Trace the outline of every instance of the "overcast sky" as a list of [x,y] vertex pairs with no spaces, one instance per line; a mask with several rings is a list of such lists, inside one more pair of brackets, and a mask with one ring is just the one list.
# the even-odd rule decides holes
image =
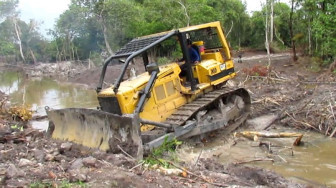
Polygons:
[[31,19],[33,19],[40,23],[40,29],[43,34],[46,35],[46,30],[51,29],[52,29],[54,25],[56,20],[59,16],[61,14],[67,9],[69,4],[70,4],[70,0],[19,0],[19,8],[22,21],[23,20],[27,22]]
[[[40,29],[43,34],[46,35],[46,30],[51,29],[52,29],[58,16],[64,12],[68,7],[69,3],[70,5],[70,0],[19,0],[19,8],[21,13],[21,17],[24,21],[29,22],[30,19],[34,19],[40,23]],[[259,10],[261,9],[261,2],[265,2],[265,0],[246,0],[248,13],[249,12]]]

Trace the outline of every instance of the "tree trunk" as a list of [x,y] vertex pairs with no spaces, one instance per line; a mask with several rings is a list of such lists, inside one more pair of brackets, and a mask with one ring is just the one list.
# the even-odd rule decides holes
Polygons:
[[268,0],[266,0],[266,11],[265,26],[265,47],[267,51],[268,59],[268,70],[270,70],[271,63],[270,54],[270,48],[268,36],[269,25],[268,21],[269,23],[268,18]]
[[233,26],[233,21],[231,21],[231,26],[229,30],[226,35],[226,37],[227,39],[232,30]]
[[106,49],[110,55],[113,55],[114,54],[109,44],[107,34],[107,29],[105,21],[103,16],[105,5],[105,0],[104,0],[102,9],[100,11],[99,15],[97,15],[98,17],[98,21],[100,22],[103,32],[104,40],[106,48]]
[[13,19],[14,25],[15,30],[19,45],[20,53],[21,57],[23,61],[24,62],[25,62],[25,58],[23,53],[22,44],[20,36],[20,27],[18,26],[16,18]]
[[33,63],[36,64],[36,58],[32,50],[30,48],[29,50],[33,60]]
[[104,18],[99,18],[101,19],[100,23],[101,22],[103,30],[103,34],[106,47],[106,48],[110,55],[113,55],[113,52],[109,44],[107,37],[107,28],[105,23],[103,19]]
[[273,37],[274,30],[273,32],[274,24],[274,0],[271,0],[270,6],[271,6],[270,22],[270,43],[274,42],[273,41],[274,35]]
[[56,62],[60,61],[60,51],[59,51],[57,39],[55,40],[56,46],[56,52],[57,50],[56,57]]
[[310,19],[309,17],[308,30],[308,39],[309,45],[308,43],[309,53],[308,51],[310,57],[312,54],[312,49],[311,34],[311,26]]
[[289,24],[290,34],[292,46],[293,56],[293,60],[294,62],[297,61],[298,57],[297,59],[295,44],[294,36],[293,31],[293,20],[294,4],[294,0],[292,0],[291,3],[290,21]]
[[72,42],[71,41],[71,46],[72,56],[72,60],[75,61],[76,59],[75,60],[75,55],[74,46]]
[[285,45],[284,42],[280,37],[280,36],[277,35],[277,31],[275,26],[274,28],[274,34],[277,39],[283,44],[281,45]]

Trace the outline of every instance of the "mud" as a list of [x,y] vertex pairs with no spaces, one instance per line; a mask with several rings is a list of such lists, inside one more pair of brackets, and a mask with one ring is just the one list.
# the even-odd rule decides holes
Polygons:
[[[12,139],[1,141],[0,146],[1,150],[0,167],[0,182],[2,186],[9,187],[16,187],[33,186],[38,184],[42,186],[50,185],[54,186],[58,185],[61,186],[63,181],[69,181],[74,186],[79,182],[84,182],[87,187],[127,187],[131,186],[138,187],[195,187],[203,186],[207,187],[212,185],[190,175],[188,177],[172,176],[165,176],[159,173],[154,169],[148,169],[143,166],[136,168],[132,168],[138,165],[136,161],[121,154],[113,154],[107,153],[97,150],[85,148],[72,143],[64,143],[54,140],[49,139],[45,134],[31,128],[27,128],[20,132],[11,130],[6,134],[17,135],[17,137]],[[234,165],[224,166],[211,159],[201,159],[196,168],[188,164],[181,164],[188,170],[200,175],[210,178],[213,184],[224,185],[231,185],[252,186],[263,185],[272,187],[276,185],[282,187],[299,185],[287,180],[272,172],[261,169]]]
[[[23,131],[10,128],[18,122],[13,122],[8,114],[1,112],[0,136],[7,139],[0,139],[0,148],[1,152],[0,163],[0,185],[4,187],[30,187],[38,185],[42,187],[48,186],[53,187],[62,186],[66,181],[74,187],[80,187],[82,182],[89,187],[205,187],[240,186],[253,187],[257,186],[274,187],[306,187],[304,185],[293,182],[273,172],[259,168],[251,167],[241,164],[221,164],[216,157],[210,158],[201,158],[196,166],[192,163],[182,161],[177,164],[193,173],[186,176],[169,176],[163,175],[156,170],[147,168],[143,165],[137,165],[136,161],[122,154],[113,154],[81,147],[72,143],[66,143],[51,139],[42,132],[31,128],[26,123]],[[336,95],[335,86],[335,75],[321,77],[322,73],[314,73],[308,70],[308,62],[292,63],[289,54],[274,57],[271,65],[273,72],[271,78],[246,74],[243,69],[250,69],[257,65],[266,66],[267,62],[265,56],[249,59],[243,56],[243,64],[235,64],[239,76],[234,79],[235,84],[248,89],[252,98],[252,111],[251,118],[266,114],[286,111],[290,116],[283,113],[277,124],[296,128],[314,130],[330,136],[333,127],[327,123],[333,118],[328,113],[329,120],[314,118],[308,119],[303,112],[309,111],[315,115],[319,115],[320,111],[312,107],[316,104],[320,104],[319,109],[326,108],[335,98],[329,97],[331,93]],[[62,79],[81,84],[87,84],[90,88],[95,88],[100,76],[100,68],[65,71],[71,68],[57,70],[64,73]],[[106,76],[106,80],[113,82],[122,65],[109,67]],[[48,74],[39,68],[37,72],[42,72],[42,75]],[[26,76],[37,76],[28,72]],[[317,121],[324,122],[322,127]],[[6,97],[0,93],[1,99]],[[304,123],[309,121],[309,126]],[[335,111],[335,107],[331,106]]]

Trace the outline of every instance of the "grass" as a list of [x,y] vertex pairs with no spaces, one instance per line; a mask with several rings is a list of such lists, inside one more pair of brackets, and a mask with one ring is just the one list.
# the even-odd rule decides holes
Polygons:
[[172,161],[176,161],[177,159],[175,153],[177,146],[181,145],[183,143],[182,142],[175,139],[168,141],[168,137],[166,137],[162,145],[159,147],[153,150],[149,155],[149,156],[144,159],[144,163],[149,165],[151,166],[156,165],[154,164],[160,165],[166,168],[169,168],[170,165],[168,161],[166,160]]
[[87,185],[83,182],[80,181],[76,182],[69,182],[68,180],[64,180],[58,183],[46,182],[35,182],[29,185],[30,188],[44,188],[55,187],[55,185],[57,185],[56,187],[60,188],[64,188],[81,187],[87,187]]

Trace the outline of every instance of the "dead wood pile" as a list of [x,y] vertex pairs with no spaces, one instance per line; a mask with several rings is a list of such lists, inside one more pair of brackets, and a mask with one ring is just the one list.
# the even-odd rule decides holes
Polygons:
[[322,82],[316,79],[316,80],[311,81],[299,79],[287,78],[274,71],[269,77],[250,77],[249,75],[241,85],[249,90],[252,96],[252,107],[254,111],[253,115],[257,116],[261,114],[265,114],[270,112],[281,113],[279,119],[282,124],[301,129],[311,129],[331,137],[335,136],[336,132],[336,83],[334,80],[327,82]]

